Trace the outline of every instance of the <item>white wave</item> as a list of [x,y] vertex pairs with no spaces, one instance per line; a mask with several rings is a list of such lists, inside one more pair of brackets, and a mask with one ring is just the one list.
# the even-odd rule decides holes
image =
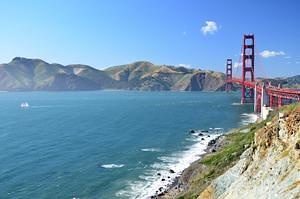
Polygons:
[[38,105],[34,106],[31,106],[31,108],[45,108],[54,107],[52,106],[44,105],[36,106]]
[[187,150],[171,154],[170,156],[164,156],[158,157],[158,162],[153,163],[150,167],[150,169],[146,170],[143,174],[139,176],[140,180],[127,182],[127,187],[124,189],[116,193],[116,196],[122,198],[148,198],[152,196],[162,187],[161,191],[163,192],[165,190],[174,182],[175,178],[179,176],[186,167],[190,166],[190,164],[199,159],[199,156],[205,153],[205,149],[206,149],[209,141],[219,136],[221,134],[208,134],[211,136],[204,139],[206,140],[202,140],[201,137],[197,137],[193,140],[197,143],[195,143],[188,148]]
[[240,125],[247,125],[251,123],[253,123],[257,121],[259,117],[257,114],[253,113],[244,113],[242,114],[241,115],[241,120]]
[[104,164],[100,166],[103,168],[111,169],[114,168],[120,168],[124,166],[123,164]]
[[141,149],[141,151],[148,152],[159,152],[162,150],[158,148],[143,148],[145,149]]

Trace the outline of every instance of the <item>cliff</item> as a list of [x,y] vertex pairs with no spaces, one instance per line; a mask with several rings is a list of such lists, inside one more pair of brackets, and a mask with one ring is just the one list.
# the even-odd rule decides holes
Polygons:
[[255,134],[255,139],[253,145],[242,154],[237,164],[215,180],[200,194],[199,199],[210,198],[232,198],[286,198],[300,198],[300,105],[287,107],[286,108],[280,111],[278,115],[274,117],[271,121],[266,123],[266,126],[258,130]]
[[230,133],[220,137],[216,142],[215,146],[211,152],[185,170],[179,180],[178,185],[167,193],[163,198],[181,198],[216,199],[263,198],[278,199],[283,198],[287,199],[300,198],[300,104],[294,104],[285,107],[274,113],[266,120],[237,129]]

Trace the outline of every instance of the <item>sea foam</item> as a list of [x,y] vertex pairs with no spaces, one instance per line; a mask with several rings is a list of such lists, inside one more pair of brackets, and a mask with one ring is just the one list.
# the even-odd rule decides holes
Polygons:
[[123,164],[105,164],[101,165],[102,168],[111,169],[116,168],[120,168],[124,166]]
[[157,192],[161,187],[161,193],[165,190],[174,182],[175,178],[179,176],[190,164],[199,159],[200,155],[204,154],[207,147],[209,141],[218,137],[222,133],[217,133],[213,134],[204,134],[204,136],[199,136],[191,135],[190,139],[193,139],[194,143],[185,150],[183,151],[175,152],[169,156],[165,156],[157,157],[158,161],[153,163],[148,170],[144,172],[144,174],[139,176],[139,180],[127,182],[127,188],[123,189],[116,193],[116,196],[122,198],[149,198],[159,192]]
[[141,151],[148,152],[159,152],[162,150],[158,148],[143,148],[145,149],[141,149]]
[[241,126],[251,124],[249,123],[253,123],[257,121],[259,117],[257,114],[253,113],[245,113],[241,114],[241,120],[240,124]]

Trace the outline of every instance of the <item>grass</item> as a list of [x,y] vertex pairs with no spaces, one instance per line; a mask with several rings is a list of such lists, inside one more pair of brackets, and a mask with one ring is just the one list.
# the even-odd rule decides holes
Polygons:
[[[203,159],[200,160],[201,169],[198,170],[196,174],[192,176],[189,180],[189,189],[184,193],[176,199],[196,199],[202,191],[204,191],[211,182],[219,176],[226,172],[230,168],[239,160],[241,154],[249,147],[254,143],[254,137],[256,132],[260,129],[266,126],[267,122],[274,122],[274,118],[278,117],[278,112],[282,112],[286,114],[296,110],[300,110],[300,103],[297,103],[286,106],[284,106],[279,109],[275,110],[270,114],[266,120],[252,124],[250,124],[225,135],[225,144],[221,148],[221,149],[214,153],[206,155]],[[241,131],[249,128],[249,132],[245,133]],[[284,156],[288,155],[288,151],[287,151],[280,155]]]
[[[225,144],[221,149],[214,153],[208,155],[203,158],[200,162],[204,167],[204,169],[196,175],[190,179],[190,186],[188,191],[182,195],[177,198],[180,199],[193,199],[197,198],[202,191],[216,178],[221,175],[225,172],[231,167],[239,160],[240,156],[254,141],[254,135],[256,131],[265,125],[265,121],[257,123],[248,125],[245,127],[238,129],[231,133],[225,135]],[[245,133],[240,131],[247,128],[251,131]]]
[[226,145],[224,148],[212,155],[208,156],[201,160],[201,164],[202,163],[208,166],[216,167],[216,169],[218,169],[223,168],[223,167],[228,165],[233,161],[237,160],[246,148],[245,146],[250,146],[250,145],[254,139],[254,130],[252,129],[249,133],[245,133],[237,132],[226,135],[227,142],[228,140],[230,144]]

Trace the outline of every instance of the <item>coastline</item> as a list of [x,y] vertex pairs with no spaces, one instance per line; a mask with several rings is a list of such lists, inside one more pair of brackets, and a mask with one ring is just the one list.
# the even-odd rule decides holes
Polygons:
[[154,199],[171,199],[180,196],[180,194],[184,194],[189,188],[189,180],[196,175],[205,171],[207,167],[201,162],[204,158],[216,153],[220,151],[230,143],[230,139],[227,139],[227,135],[240,131],[246,134],[250,130],[247,125],[255,123],[259,121],[259,116],[256,114],[250,113],[252,114],[242,114],[242,118],[246,116],[249,120],[244,120],[244,119],[240,122],[241,126],[236,129],[233,129],[227,132],[224,132],[216,137],[210,140],[205,149],[203,154],[199,155],[198,159],[194,161],[186,168],[174,179],[173,183],[169,186],[163,191],[150,197]]
[[150,197],[150,198],[157,199],[162,199],[173,198],[184,192],[188,187],[188,181],[195,173],[196,168],[199,168],[199,160],[203,159],[204,157],[217,151],[223,146],[225,142],[225,138],[224,134],[220,134],[215,138],[210,140],[205,150],[204,151],[205,153],[200,155],[198,159],[192,163],[186,168],[182,171],[180,175],[176,177],[175,178],[172,184],[168,186],[165,190]]

